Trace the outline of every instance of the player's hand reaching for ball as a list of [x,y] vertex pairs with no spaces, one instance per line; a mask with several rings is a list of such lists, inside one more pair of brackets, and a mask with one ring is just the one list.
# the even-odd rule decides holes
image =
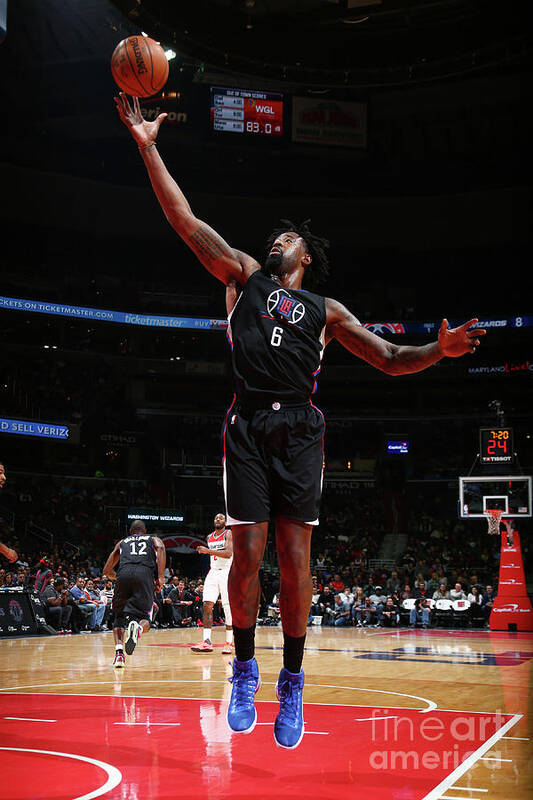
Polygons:
[[480,337],[486,334],[486,330],[477,328],[472,329],[471,326],[477,323],[479,319],[475,318],[456,328],[449,328],[448,319],[443,319],[439,332],[438,338],[438,342],[443,355],[449,357],[459,357],[469,352],[474,353],[480,344]]
[[120,118],[130,130],[132,135],[140,149],[145,149],[154,143],[157,137],[160,126],[167,116],[166,113],[160,113],[154,121],[148,121],[143,118],[140,107],[139,100],[136,96],[132,98],[132,106],[125,92],[120,92],[118,96],[114,98]]

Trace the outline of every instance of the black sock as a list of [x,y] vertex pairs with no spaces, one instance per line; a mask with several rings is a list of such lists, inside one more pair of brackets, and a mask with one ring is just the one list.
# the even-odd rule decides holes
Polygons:
[[235,652],[235,656],[238,661],[247,661],[254,657],[255,647],[255,624],[250,627],[243,629],[233,626],[234,634]]
[[285,668],[290,672],[296,674],[300,672],[302,665],[306,635],[299,637],[292,637],[284,633],[283,663]]

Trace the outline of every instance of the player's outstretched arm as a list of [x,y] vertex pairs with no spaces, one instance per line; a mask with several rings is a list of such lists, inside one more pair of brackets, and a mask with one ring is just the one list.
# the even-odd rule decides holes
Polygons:
[[6,557],[10,563],[14,563],[19,558],[15,550],[0,542],[0,553]]
[[475,318],[456,328],[449,328],[447,319],[443,320],[439,332],[438,341],[422,346],[400,346],[390,343],[363,327],[354,315],[346,307],[334,300],[326,299],[326,342],[335,338],[348,350],[389,375],[407,374],[421,371],[434,364],[444,357],[458,357],[470,352],[474,353],[480,342],[479,338],[487,332],[483,329],[471,329],[479,321]]
[[103,568],[102,573],[103,577],[111,578],[112,580],[116,579],[116,574],[114,568],[119,560],[119,554],[120,542],[117,542],[113,550],[109,556]]
[[250,275],[261,267],[253,258],[229,246],[224,239],[205,223],[195,216],[185,196],[176,182],[169,173],[156,147],[156,140],[159,129],[166,117],[166,113],[161,114],[153,121],[146,121],[142,116],[138,98],[134,97],[131,106],[126,94],[121,92],[115,101],[120,118],[129,130],[137,144],[144,161],[155,193],[168,221],[178,234],[193,251],[205,268],[226,285],[233,282],[243,286]]

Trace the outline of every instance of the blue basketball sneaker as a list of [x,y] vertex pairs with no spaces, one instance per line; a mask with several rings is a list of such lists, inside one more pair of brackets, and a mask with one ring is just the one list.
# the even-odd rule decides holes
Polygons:
[[277,745],[284,748],[289,749],[297,747],[300,743],[304,734],[303,703],[304,671],[294,674],[283,668],[280,673],[276,687],[276,694],[280,704],[280,709],[274,725],[274,737]]
[[257,714],[254,704],[254,697],[261,684],[256,658],[245,661],[233,660],[233,675],[229,680],[232,684],[232,691],[227,713],[227,720],[230,728],[235,732],[248,734],[253,731],[257,721]]

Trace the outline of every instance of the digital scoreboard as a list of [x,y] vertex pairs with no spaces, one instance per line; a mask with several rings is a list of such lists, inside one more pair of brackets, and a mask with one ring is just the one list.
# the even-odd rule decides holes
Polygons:
[[283,130],[283,94],[271,93],[231,88],[211,87],[210,117],[212,130],[256,136],[268,136],[281,137]]
[[498,427],[479,428],[480,442],[480,460],[482,464],[508,464],[513,462],[514,458],[513,431],[511,428]]

